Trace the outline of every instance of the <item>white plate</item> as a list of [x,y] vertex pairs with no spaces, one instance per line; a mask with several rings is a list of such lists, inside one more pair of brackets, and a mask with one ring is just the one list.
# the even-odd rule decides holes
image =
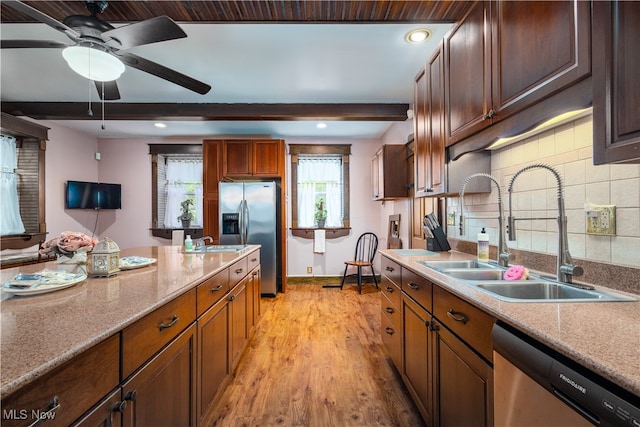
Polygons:
[[45,270],[28,276],[37,276],[35,277],[26,279],[19,275],[12,280],[5,282],[2,286],[2,291],[6,293],[17,295],[37,295],[56,291],[70,287],[85,280],[88,277],[84,274],[72,274],[61,270],[57,271],[49,271]]
[[154,264],[158,261],[154,258],[148,258],[136,256],[130,256],[126,257],[120,258],[120,270],[127,270],[139,268]]

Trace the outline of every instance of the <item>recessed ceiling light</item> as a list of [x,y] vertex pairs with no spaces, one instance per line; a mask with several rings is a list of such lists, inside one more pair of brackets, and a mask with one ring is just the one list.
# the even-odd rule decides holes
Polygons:
[[424,28],[416,29],[410,31],[406,34],[405,39],[408,43],[421,43],[429,39],[431,35],[431,31]]
[[156,122],[155,124],[154,122],[154,126],[158,128],[166,128],[166,124],[160,122]]
[[322,129],[326,128],[327,127],[326,123],[322,123],[322,122],[316,125],[317,128]]

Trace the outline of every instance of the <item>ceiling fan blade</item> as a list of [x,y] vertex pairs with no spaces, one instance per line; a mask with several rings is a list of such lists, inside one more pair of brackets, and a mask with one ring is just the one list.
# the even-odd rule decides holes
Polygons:
[[103,32],[101,36],[105,42],[115,41],[117,49],[127,49],[138,46],[164,41],[188,37],[186,33],[170,18],[166,16],[161,16],[117,28]]
[[10,49],[33,48],[57,48],[59,49],[68,47],[69,45],[62,43],[53,41],[37,40],[0,40],[0,47],[3,49]]
[[[100,98],[101,99],[106,101],[117,100],[121,99],[117,84],[115,80],[113,81],[104,82],[98,81],[94,81],[97,90]],[[103,93],[103,88],[104,90],[104,96]]]
[[30,6],[19,1],[9,0],[3,0],[3,4],[4,4],[37,20],[65,34],[75,42],[79,39],[80,35],[77,31],[66,25]]
[[142,71],[156,76],[173,83],[200,94],[206,94],[211,90],[211,86],[178,72],[151,61],[130,53],[118,52],[116,56],[120,58],[125,64]]

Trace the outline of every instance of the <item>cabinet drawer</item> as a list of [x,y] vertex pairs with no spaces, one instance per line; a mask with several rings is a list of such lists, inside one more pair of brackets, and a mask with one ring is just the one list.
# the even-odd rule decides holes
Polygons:
[[194,321],[196,316],[196,290],[194,289],[166,304],[122,331],[122,366],[123,378],[126,378]]
[[68,426],[97,403],[119,384],[119,335],[115,335],[76,357],[67,363],[2,400],[2,409],[3,413],[2,426],[10,426],[17,425],[21,426],[30,425],[36,420],[33,416],[39,412],[42,416],[50,410],[47,425],[56,426]]
[[388,258],[384,257],[381,257],[381,261],[382,275],[386,276],[394,283],[399,287],[401,286],[401,266],[397,263]]
[[251,271],[259,265],[260,265],[260,250],[258,250],[248,255],[246,259],[248,264],[247,267],[247,271]]
[[401,291],[399,285],[394,284],[387,276],[381,275],[381,284],[382,294],[386,296],[396,307],[401,307]]
[[403,268],[402,275],[402,290],[413,299],[417,302],[425,309],[430,312],[432,312],[432,290],[433,286],[430,281],[407,269]]
[[229,290],[229,269],[225,269],[203,283],[197,286],[197,316],[201,316],[206,310],[222,298]]
[[494,319],[486,313],[435,285],[433,291],[434,316],[490,362],[492,359],[492,349],[491,330],[494,323]]
[[382,341],[397,369],[401,372],[402,354],[402,350],[401,331],[389,318],[385,313],[382,313],[381,318]]
[[[391,300],[385,295],[383,293],[383,297],[381,299],[381,305],[382,313],[388,317],[393,323],[397,327],[401,325],[402,323],[401,313],[399,308],[401,303],[395,305],[395,302]],[[401,292],[397,292],[398,296]]]
[[249,270],[248,265],[248,260],[246,256],[244,258],[236,262],[229,267],[230,279],[229,285],[231,289],[237,284],[248,274]]

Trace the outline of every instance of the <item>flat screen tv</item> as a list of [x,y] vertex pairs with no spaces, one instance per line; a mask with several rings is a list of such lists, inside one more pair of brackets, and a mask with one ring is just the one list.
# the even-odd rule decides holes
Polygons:
[[121,184],[98,183],[78,181],[67,181],[66,189],[65,206],[68,209],[121,209]]

